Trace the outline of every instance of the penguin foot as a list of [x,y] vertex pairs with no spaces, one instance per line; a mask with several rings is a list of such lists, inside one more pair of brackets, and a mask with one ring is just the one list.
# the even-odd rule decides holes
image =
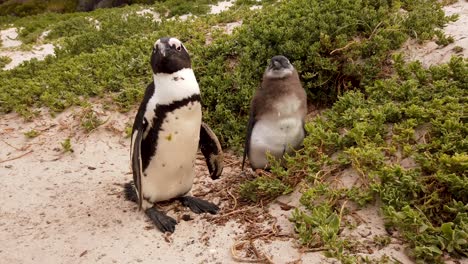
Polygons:
[[176,220],[171,217],[168,216],[152,207],[152,208],[147,209],[145,212],[146,214],[152,221],[160,231],[164,233],[167,232],[173,233],[175,231],[175,227],[177,223]]
[[210,202],[203,200],[202,199],[190,196],[184,196],[179,198],[179,199],[183,205],[189,207],[193,212],[198,214],[207,212],[211,214],[215,214],[219,211],[219,207],[216,205]]
[[255,169],[254,172],[256,175],[261,176],[266,174],[270,174],[271,172],[271,168],[265,168],[263,169]]
[[132,180],[124,185],[124,189],[125,199],[136,203],[138,202],[138,195],[133,185]]

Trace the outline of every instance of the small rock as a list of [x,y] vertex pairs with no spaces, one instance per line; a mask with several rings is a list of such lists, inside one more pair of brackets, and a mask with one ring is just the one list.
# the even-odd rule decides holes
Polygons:
[[10,169],[14,166],[12,165],[5,165],[5,168]]
[[359,235],[361,235],[361,237],[365,238],[372,234],[372,232],[368,230],[367,231],[365,230],[361,230],[363,231],[358,231]]
[[220,197],[216,197],[212,199],[212,203],[219,205],[220,203]]
[[183,214],[185,215],[182,215],[181,219],[185,221],[189,221],[194,219],[188,214]]
[[88,169],[91,170],[95,170],[96,168],[97,167],[89,166],[88,165]]
[[385,227],[386,232],[391,236],[392,236],[395,231],[395,228],[393,227]]

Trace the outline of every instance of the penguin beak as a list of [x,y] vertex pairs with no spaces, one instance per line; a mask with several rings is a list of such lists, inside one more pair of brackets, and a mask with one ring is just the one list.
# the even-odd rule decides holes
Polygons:
[[169,52],[170,50],[170,48],[167,44],[161,43],[160,42],[157,46],[159,53],[163,56],[161,57],[165,57]]
[[276,69],[278,69],[282,68],[282,64],[280,62],[276,61],[273,62],[273,67]]
[[283,68],[283,65],[281,64],[282,63],[276,60],[272,60],[270,64],[269,68],[275,70],[279,70]]

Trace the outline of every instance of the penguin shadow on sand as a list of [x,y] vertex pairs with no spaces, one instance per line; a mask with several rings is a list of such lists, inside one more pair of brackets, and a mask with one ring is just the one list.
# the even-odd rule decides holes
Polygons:
[[205,213],[216,214],[219,210],[218,206],[210,202],[189,195],[194,181],[196,153],[199,148],[204,155],[211,178],[216,180],[221,175],[223,168],[223,152],[216,136],[213,132],[202,120],[201,99],[199,87],[192,68],[189,54],[182,42],[175,38],[165,37],[156,41],[153,47],[150,62],[153,73],[153,82],[147,87],[133,124],[130,155],[133,174],[133,181],[125,185],[125,195],[126,199],[137,203],[139,210],[143,209],[145,213],[161,232],[175,232],[176,220],[156,208],[156,203],[177,200],[196,214]]
[[306,93],[301,84],[297,71],[285,56],[280,55],[272,57],[263,75],[261,86],[256,90],[251,102],[250,109],[249,119],[247,127],[242,164],[242,169],[243,173],[247,156],[251,167],[257,173],[263,170],[269,171],[268,155],[277,160],[284,161],[284,154],[292,154],[301,147],[306,134],[305,127],[305,119],[307,112],[307,98]]

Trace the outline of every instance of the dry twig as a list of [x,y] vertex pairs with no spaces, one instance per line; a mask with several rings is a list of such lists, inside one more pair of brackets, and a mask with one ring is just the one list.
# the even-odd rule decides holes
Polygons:
[[0,162],[1,163],[2,163],[18,159],[29,154],[33,152],[33,150],[31,150],[18,156],[13,158],[8,159],[1,161]]

